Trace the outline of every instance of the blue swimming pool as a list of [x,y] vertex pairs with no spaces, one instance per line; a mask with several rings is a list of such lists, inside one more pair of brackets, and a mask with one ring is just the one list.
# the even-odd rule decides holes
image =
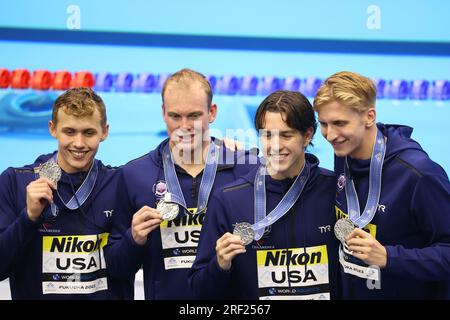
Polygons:
[[[197,1],[192,3],[176,0],[168,2],[137,0],[131,5],[118,4],[103,0],[95,1],[79,0],[74,4],[44,0],[39,2],[19,0],[12,2],[5,1],[0,4],[0,68],[11,70],[21,69],[77,72],[84,70],[97,74],[117,75],[126,72],[135,78],[142,74],[164,75],[188,67],[219,79],[226,77],[245,77],[286,79],[290,77],[302,79],[324,79],[337,71],[350,70],[374,78],[396,83],[418,81],[432,85],[436,81],[450,81],[450,20],[446,17],[450,4],[439,0],[419,1],[378,1],[374,4],[357,0],[342,2],[327,0],[316,3],[295,0],[265,1],[250,0],[240,3],[239,8],[224,2]],[[101,88],[96,88],[106,102],[109,121],[111,126],[110,137],[102,144],[98,156],[111,165],[122,164],[152,149],[165,136],[160,107],[161,101],[158,92],[120,92],[113,84],[107,93]],[[38,154],[54,150],[57,144],[48,134],[46,128],[52,99],[60,92],[17,90],[0,88],[0,169],[30,163]],[[430,94],[423,100],[390,96],[378,101],[378,120],[387,123],[405,124],[415,127],[413,137],[418,140],[430,155],[450,173],[450,149],[448,129],[450,122],[450,100],[432,98]],[[219,136],[252,130],[252,111],[264,98],[263,94],[234,94],[229,92],[215,95],[220,114],[212,127]],[[318,133],[314,139],[315,145],[310,151],[318,155],[324,167],[332,168],[332,149]],[[246,142],[249,147],[258,142],[253,138]]]
[[[108,120],[110,124],[110,136],[101,146],[97,157],[112,165],[120,165],[149,151],[167,136],[161,113],[161,96],[156,93],[104,93],[100,93],[107,106]],[[0,112],[4,113],[17,102],[28,103],[28,108],[21,112],[35,115],[34,119],[17,114],[15,119],[9,113],[9,117],[0,117],[0,143],[3,155],[0,159],[0,166],[2,170],[11,165],[16,166],[31,162],[38,154],[53,151],[56,147],[56,141],[48,134],[47,123],[51,115],[51,105],[45,110],[45,105],[58,93],[54,92],[44,92],[3,90],[0,94]],[[433,159],[442,165],[446,171],[450,173],[450,153],[447,140],[450,115],[450,107],[448,102],[399,100],[380,100],[377,107],[379,121],[387,123],[406,124],[414,127],[413,138],[417,139]],[[219,114],[211,129],[213,134],[220,137],[227,136],[245,142],[247,147],[257,146],[258,142],[253,127],[253,112],[262,100],[264,96],[238,96],[216,95],[215,100],[219,108]],[[333,161],[331,148],[318,131],[313,141],[314,145],[309,151],[317,155],[320,159],[323,166],[331,169]],[[30,108],[30,100],[33,96],[40,108]]]

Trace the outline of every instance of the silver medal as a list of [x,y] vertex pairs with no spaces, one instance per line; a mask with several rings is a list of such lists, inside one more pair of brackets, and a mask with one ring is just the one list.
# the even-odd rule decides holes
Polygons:
[[336,237],[343,243],[345,243],[345,240],[355,228],[355,226],[351,220],[343,218],[341,218],[335,223],[334,228],[334,232]]
[[166,201],[162,200],[157,204],[157,206],[156,210],[160,212],[162,217],[162,219],[169,221],[174,219],[178,216],[179,212],[179,208],[178,204],[165,202]]
[[47,161],[47,162],[40,164],[38,173],[40,178],[44,177],[47,178],[56,184],[60,180],[62,172],[61,169],[57,163],[53,161]]
[[241,222],[243,223],[237,223],[234,228],[233,233],[233,235],[237,235],[240,236],[244,246],[250,244],[254,239],[255,233],[253,229],[251,224],[246,222]]

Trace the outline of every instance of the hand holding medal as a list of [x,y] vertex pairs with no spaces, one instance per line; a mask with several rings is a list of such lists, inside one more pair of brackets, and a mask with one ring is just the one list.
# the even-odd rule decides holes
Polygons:
[[[61,177],[62,172],[61,169],[56,162],[50,160],[40,165],[35,171],[38,175],[39,179],[32,181],[27,187],[26,199],[27,213],[30,220],[35,221],[39,218],[49,203],[53,204],[53,188],[56,189],[56,186]],[[45,178],[50,180],[50,183],[46,180],[40,178]]]
[[136,244],[140,245],[144,245],[147,241],[148,235],[154,230],[160,226],[162,219],[160,212],[154,208],[145,205],[133,214],[131,225],[131,234],[133,239]]
[[237,255],[245,253],[246,251],[245,245],[251,243],[254,237],[251,237],[252,231],[247,227],[251,225],[247,223],[240,223],[236,225],[235,232],[232,234],[228,232],[223,235],[217,240],[215,249],[216,251],[217,262],[219,266],[222,270],[227,271],[231,269],[232,263],[234,259]]

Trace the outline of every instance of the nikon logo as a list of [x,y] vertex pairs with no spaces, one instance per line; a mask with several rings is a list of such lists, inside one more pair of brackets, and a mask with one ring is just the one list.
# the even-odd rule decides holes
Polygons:
[[194,225],[202,225],[205,217],[205,216],[204,212],[200,214],[192,214],[184,215],[179,219],[168,221],[167,227],[171,227],[174,226],[176,227]]
[[70,253],[89,252],[97,251],[100,247],[101,241],[101,237],[97,240],[83,240],[79,237],[75,237],[69,236],[70,237],[57,238],[53,238],[51,243],[50,252],[63,252]]
[[267,252],[264,264],[265,266],[274,265],[272,266],[289,265],[295,266],[298,265],[304,265],[320,263],[322,258],[322,254],[320,251],[311,253],[304,252],[300,253],[295,253],[291,250],[278,250],[274,251],[269,251]]

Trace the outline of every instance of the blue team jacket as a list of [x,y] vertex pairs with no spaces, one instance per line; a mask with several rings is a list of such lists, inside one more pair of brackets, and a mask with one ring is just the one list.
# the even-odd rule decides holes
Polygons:
[[[194,299],[194,295],[188,286],[187,275],[189,268],[185,267],[175,268],[166,268],[166,264],[171,264],[170,260],[183,259],[191,259],[191,265],[195,257],[200,231],[198,227],[202,225],[205,214],[195,214],[199,189],[203,172],[194,178],[185,172],[182,168],[175,166],[177,175],[187,206],[191,212],[188,216],[181,215],[172,222],[164,224],[150,233],[146,245],[142,246],[137,245],[132,238],[130,226],[133,214],[145,205],[155,208],[158,201],[163,197],[167,187],[165,181],[161,154],[163,149],[168,142],[167,138],[156,149],[145,155],[128,163],[124,166],[119,187],[117,202],[121,204],[121,212],[113,217],[113,230],[105,251],[107,263],[110,271],[117,277],[128,277],[135,274],[143,265],[145,299]],[[248,152],[235,152],[221,146],[218,168],[211,194],[220,187],[235,180],[255,166],[256,155]],[[179,247],[169,249],[163,248],[162,235],[169,242],[181,243]],[[179,232],[165,235],[167,231],[176,230],[177,226],[181,228]],[[181,247],[186,240],[192,244],[188,247]],[[193,231],[189,231],[194,224],[198,228]],[[207,216],[210,212],[208,203]]]
[[[9,277],[12,299],[133,299],[133,278],[118,281],[109,277],[105,268],[104,256],[100,248],[106,244],[110,229],[111,216],[115,211],[112,190],[115,190],[119,170],[98,162],[99,173],[93,191],[79,210],[69,210],[63,205],[54,191],[54,199],[60,210],[56,217],[51,217],[48,210],[35,222],[29,220],[26,211],[26,186],[38,177],[34,169],[54,155],[48,154],[39,157],[33,164],[18,168],[9,168],[2,173],[0,180],[0,280]],[[72,197],[73,193],[83,182],[87,172],[73,174],[63,173],[58,185],[58,191],[66,202]],[[96,279],[100,279],[98,285],[104,287],[104,279],[107,279],[107,289],[91,293],[74,293],[89,291]],[[66,290],[74,290],[72,294]]]
[[[413,128],[396,125],[386,125],[379,123],[378,127],[387,139],[387,146],[382,175],[381,194],[377,211],[373,219],[364,229],[372,234],[387,249],[387,266],[381,270],[381,278],[379,284],[367,285],[367,280],[345,273],[341,270],[344,299],[448,299],[450,274],[450,183],[444,170],[429,158],[418,143],[410,138]],[[368,190],[368,177],[370,160],[359,160],[349,159],[350,172],[353,177],[361,208],[365,206]],[[338,218],[347,216],[347,205],[343,183],[344,158],[335,158],[335,169],[338,179],[336,195],[336,213]],[[359,260],[353,260],[361,265],[365,264]]]
[[[284,298],[311,298],[322,299],[329,298],[334,299],[338,298],[337,281],[337,254],[338,240],[333,236],[332,228],[336,220],[334,214],[334,190],[335,178],[332,172],[318,167],[319,161],[315,156],[306,153],[306,159],[312,166],[310,177],[299,199],[283,217],[265,230],[265,234],[261,239],[246,246],[246,253],[235,256],[230,271],[224,271],[218,266],[215,248],[217,240],[227,232],[233,233],[233,223],[246,222],[254,223],[254,181],[256,169],[240,179],[216,192],[212,200],[209,215],[205,218],[204,230],[201,235],[197,257],[189,276],[190,285],[198,297],[206,299],[271,299],[278,295]],[[275,180],[266,175],[266,206],[268,214],[279,203],[295,179]],[[328,297],[319,293],[328,291]]]

